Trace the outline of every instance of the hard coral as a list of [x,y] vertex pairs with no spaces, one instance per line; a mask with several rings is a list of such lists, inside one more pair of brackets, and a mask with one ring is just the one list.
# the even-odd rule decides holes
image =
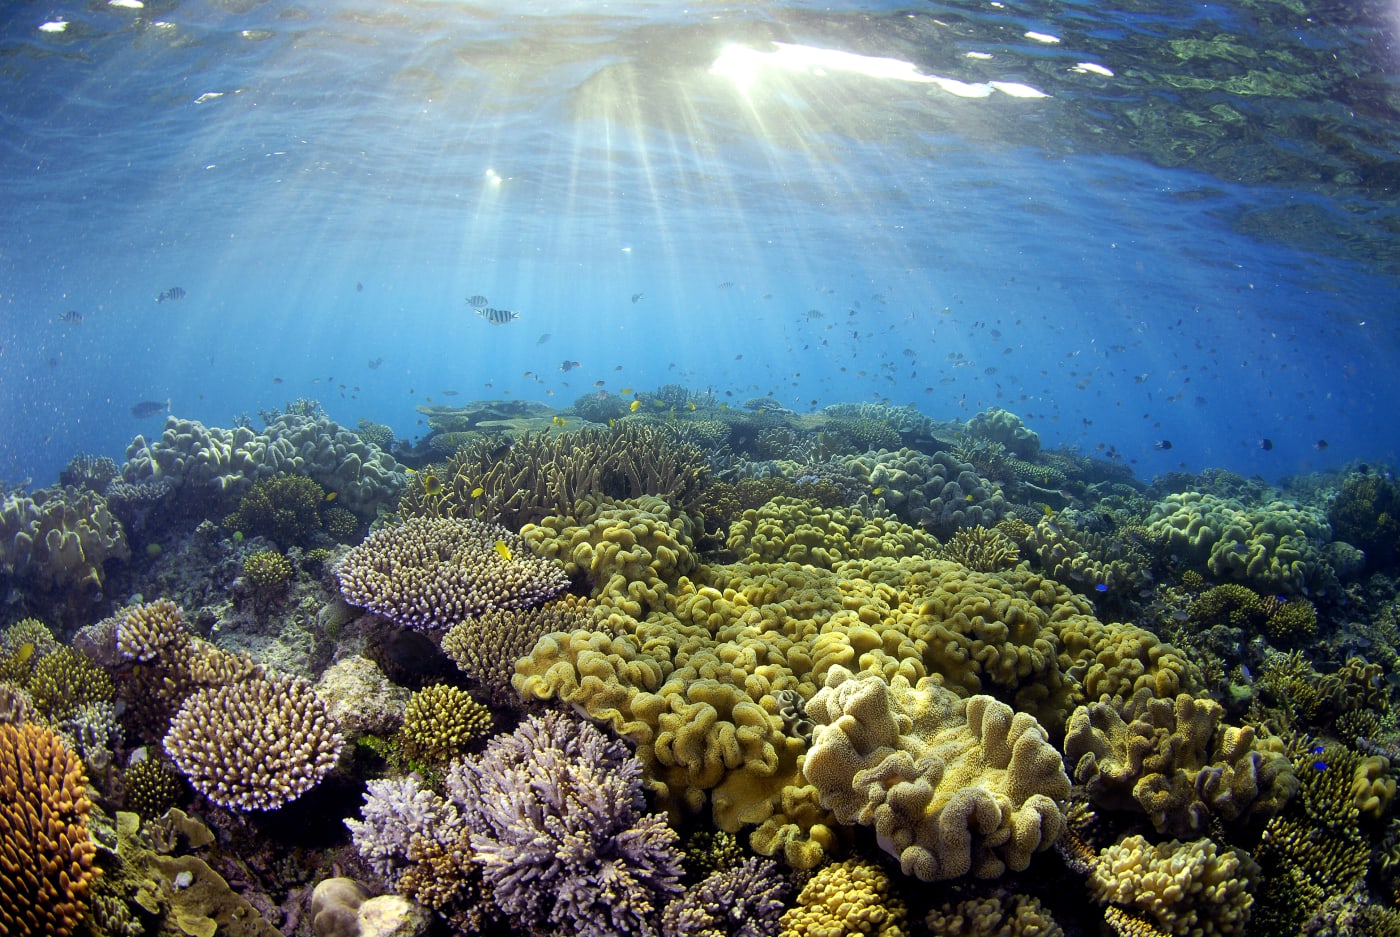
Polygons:
[[646,814],[640,766],[620,741],[609,739],[591,725],[553,712],[526,720],[511,735],[494,738],[482,756],[458,760],[448,778],[448,793],[461,805],[472,831],[472,844],[497,905],[520,927],[572,937],[611,937],[618,934],[653,934],[664,903],[679,890],[680,850],[663,814]]
[[891,879],[880,867],[865,860],[853,858],[824,866],[811,877],[798,896],[796,906],[783,913],[781,937],[818,937],[866,935],[873,937],[903,937],[906,911],[904,904],[893,891]]
[[343,742],[324,705],[305,681],[293,678],[260,676],[197,691],[187,698],[173,720],[163,743],[166,752],[198,791],[214,802],[234,810],[268,810],[280,807],[316,785],[334,765]]
[[1375,571],[1391,566],[1400,554],[1400,485],[1385,475],[1374,473],[1354,473],[1347,476],[1329,510],[1329,518],[1336,538],[1364,550],[1366,570]]
[[283,589],[292,577],[293,569],[289,560],[279,552],[268,550],[251,553],[243,562],[243,577],[258,593],[269,594]]
[[471,697],[465,690],[442,684],[423,688],[409,698],[399,736],[404,756],[413,762],[442,769],[454,757],[458,755],[473,741],[486,735],[491,729],[492,719],[490,711]]
[[384,615],[400,625],[428,632],[440,632],[465,619],[498,609],[519,609],[537,605],[567,589],[568,580],[558,566],[533,554],[516,535],[499,526],[475,520],[448,518],[433,519],[415,518],[402,525],[377,531],[347,553],[336,570],[342,593],[349,602]]
[[494,706],[505,708],[519,707],[520,699],[512,685],[516,661],[529,655],[540,637],[552,632],[567,632],[591,626],[594,615],[592,604],[576,596],[567,594],[536,607],[524,609],[498,609],[464,619],[451,627],[442,638],[441,648],[480,691],[481,697]]
[[224,526],[248,536],[266,536],[284,548],[298,544],[304,544],[309,536],[321,528],[320,510],[326,496],[325,490],[311,478],[295,475],[278,475],[257,481],[240,501],[238,508],[224,519]]
[[1027,868],[1033,853],[1050,847],[1066,827],[1062,806],[1071,789],[1059,756],[1035,718],[984,695],[962,699],[929,681],[917,687],[891,686],[870,672],[857,677],[837,666],[829,672],[823,689],[807,703],[807,712],[819,725],[802,770],[840,820],[873,826],[882,849],[899,859],[904,872],[930,882],[969,875],[987,879]]
[[858,510],[838,507],[823,508],[815,502],[796,498],[778,497],[756,509],[747,511],[732,524],[727,547],[748,563],[791,562],[826,568],[844,560],[900,556],[930,551],[937,547],[937,541],[927,533],[891,519],[869,519]]
[[788,886],[776,863],[769,860],[750,857],[732,868],[716,871],[667,905],[662,918],[661,934],[665,937],[769,937],[777,931]]
[[95,875],[93,862],[96,851],[88,832],[89,803],[82,764],[50,731],[36,726],[0,724],[0,933],[68,937],[85,915],[89,890]]

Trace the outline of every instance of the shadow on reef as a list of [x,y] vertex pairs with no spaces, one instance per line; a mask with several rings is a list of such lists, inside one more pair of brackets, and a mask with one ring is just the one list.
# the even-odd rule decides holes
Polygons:
[[8,492],[0,506],[0,764],[7,765],[0,828],[14,862],[0,863],[0,931],[72,935],[614,934],[619,935],[1255,935],[1400,934],[1400,820],[1395,815],[1398,487],[1384,466],[1294,478],[1277,487],[1217,471],[1138,481],[1120,460],[1046,448],[1017,415],[991,409],[964,423],[938,423],[912,409],[858,403],[798,415],[763,397],[735,406],[671,385],[626,399],[583,397],[567,410],[490,401],[424,410],[432,433],[410,447],[381,423],[343,429],[306,401],[228,430],[171,417],[158,440],[134,439],[125,461],[79,456],[53,487]]

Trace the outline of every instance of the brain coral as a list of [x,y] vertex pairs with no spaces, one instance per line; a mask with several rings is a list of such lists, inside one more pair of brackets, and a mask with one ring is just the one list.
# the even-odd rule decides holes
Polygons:
[[95,849],[88,832],[89,803],[82,763],[50,731],[36,726],[0,724],[0,934],[68,937],[85,915],[89,890],[95,874],[93,864]]
[[693,550],[693,524],[689,517],[658,497],[646,496],[625,501],[595,497],[578,501],[571,514],[550,516],[522,528],[521,538],[545,558],[559,561],[568,575],[585,575],[594,595],[607,595],[611,604],[624,606],[628,614],[641,618],[650,608],[660,606],[670,587],[696,566]]
[[1105,702],[1077,708],[1066,727],[1065,750],[1078,781],[1085,784],[1092,802],[1107,808],[1145,811],[1159,833],[1170,835],[1198,835],[1210,829],[1212,817],[1229,822],[1275,815],[1299,788],[1293,766],[1279,744],[1258,739],[1252,727],[1221,726],[1223,708],[1216,702],[1182,693],[1173,699],[1159,699],[1143,688],[1120,710]]
[[1008,510],[1000,491],[978,476],[970,464],[961,462],[946,451],[931,456],[905,448],[890,452],[869,453],[849,458],[849,469],[863,481],[868,496],[861,501],[882,502],[902,520],[911,525],[927,529],[939,536],[948,536],[959,527],[994,526]]
[[1089,876],[1089,890],[1098,901],[1127,911],[1127,917],[1148,925],[1154,932],[1183,937],[1226,937],[1245,933],[1253,900],[1249,887],[1260,875],[1259,866],[1241,850],[1222,851],[1208,838],[1189,843],[1173,840],[1153,845],[1141,836],[1131,836],[1101,852]]
[[1246,507],[1239,502],[1206,493],[1188,491],[1167,496],[1153,507],[1148,519],[1148,531],[1179,558],[1216,577],[1247,582],[1265,591],[1301,593],[1328,574],[1319,547],[1332,537],[1326,518],[1289,502],[1275,501],[1261,507]]
[[1027,868],[1033,853],[1050,847],[1066,828],[1062,805],[1071,790],[1059,754],[1036,719],[982,694],[963,699],[927,680],[914,688],[896,683],[893,687],[873,673],[856,676],[837,666],[828,673],[824,688],[807,703],[807,712],[818,725],[802,771],[841,821],[873,826],[882,849],[899,859],[904,872],[929,882],[968,876],[991,878]]
[[347,553],[336,570],[342,593],[349,602],[376,612],[403,626],[430,632],[440,632],[465,619],[498,609],[518,609],[537,605],[567,589],[568,580],[556,564],[532,554],[520,537],[499,526],[475,520],[413,518],[402,525],[377,531]]
[[296,678],[260,676],[197,691],[189,696],[173,719],[163,748],[192,785],[213,802],[235,810],[269,810],[282,806],[316,785],[335,764],[343,740],[320,700],[307,682]]
[[130,554],[125,532],[101,495],[80,489],[46,488],[35,491],[30,497],[12,493],[0,503],[0,572],[29,587],[46,592],[75,592],[87,597],[100,592],[105,582],[105,564],[110,560],[125,560]]

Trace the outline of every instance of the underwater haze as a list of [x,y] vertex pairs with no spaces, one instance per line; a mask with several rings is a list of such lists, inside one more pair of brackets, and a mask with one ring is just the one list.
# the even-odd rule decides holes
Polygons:
[[801,414],[841,402],[885,402],[953,422],[995,406],[1014,412],[1045,442],[1128,464],[1140,478],[1215,467],[1268,478],[1397,458],[1400,262],[1397,241],[1396,7],[1379,2],[813,4],[226,2],[107,2],[6,6],[0,105],[0,479],[47,485],[77,452],[121,458],[137,433],[156,438],[168,413],[218,427],[307,398],[343,425],[381,421],[410,443],[429,432],[418,407],[481,399],[537,401],[565,411],[575,400],[673,384],[734,408],[759,397]]

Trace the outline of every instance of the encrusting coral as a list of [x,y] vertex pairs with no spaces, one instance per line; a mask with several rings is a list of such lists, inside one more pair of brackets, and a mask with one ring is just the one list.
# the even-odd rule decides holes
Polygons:
[[1198,836],[1210,831],[1214,820],[1234,823],[1278,814],[1297,790],[1298,780],[1280,741],[1259,738],[1253,728],[1222,725],[1223,707],[1212,700],[1181,694],[1174,699],[1161,699],[1142,689],[1121,710],[1104,701],[1077,708],[1068,721],[1064,746],[1077,780],[1085,785],[1092,803],[1104,808],[1145,812],[1159,833],[1176,836]]
[[899,859],[905,873],[928,882],[970,875],[985,879],[1028,868],[1033,853],[1049,848],[1066,828],[1063,804],[1071,790],[1059,754],[1034,718],[982,694],[963,699],[927,680],[914,687],[888,684],[873,672],[856,676],[840,666],[830,669],[824,686],[805,707],[818,725],[802,771],[840,821],[872,826],[882,849]]
[[313,788],[335,764],[343,741],[324,704],[304,680],[279,676],[255,676],[236,682],[198,690],[188,697],[172,721],[163,748],[193,787],[217,804],[236,810],[270,810],[281,806]]
[[82,764],[51,731],[37,726],[0,724],[0,934],[70,936],[86,913],[88,895],[94,876],[95,849],[88,831],[89,802]]
[[518,609],[537,605],[567,589],[568,579],[555,564],[532,553],[518,536],[497,525],[475,520],[450,518],[431,519],[417,518],[398,526],[377,531],[347,553],[336,570],[342,594],[351,603],[374,611],[403,626],[432,633],[444,631],[465,618],[500,609]]

